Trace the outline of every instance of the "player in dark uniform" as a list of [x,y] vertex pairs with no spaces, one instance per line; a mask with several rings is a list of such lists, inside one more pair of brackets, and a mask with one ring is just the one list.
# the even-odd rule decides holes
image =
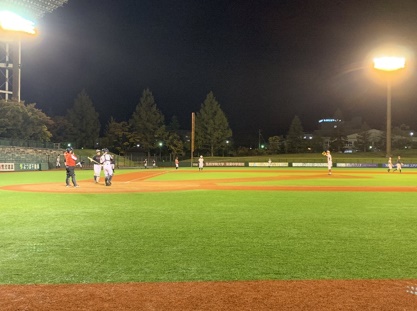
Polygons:
[[398,156],[396,163],[396,168],[392,171],[397,171],[397,169],[400,173],[402,172],[402,168],[403,164],[400,156]]
[[96,154],[92,157],[94,165],[94,179],[95,183],[98,183],[100,181],[100,177],[102,169],[102,166],[100,162],[101,154],[101,150],[97,149],[96,152]]

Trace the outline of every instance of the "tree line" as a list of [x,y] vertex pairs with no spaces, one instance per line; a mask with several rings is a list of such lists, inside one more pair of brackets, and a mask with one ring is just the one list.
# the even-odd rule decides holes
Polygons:
[[[183,155],[190,150],[189,138],[180,129],[180,125],[175,115],[167,125],[164,115],[157,107],[153,94],[149,89],[145,89],[138,103],[129,120],[117,121],[112,117],[105,126],[104,133],[100,138],[101,127],[99,115],[95,109],[92,101],[84,89],[77,96],[72,107],[67,111],[66,115],[49,117],[33,104],[26,104],[22,102],[0,100],[0,137],[27,140],[51,141],[69,144],[77,148],[93,148],[106,147],[115,153],[121,154],[138,147],[149,155],[163,146],[175,157]],[[232,131],[229,126],[228,120],[213,93],[210,92],[196,114],[195,125],[195,151],[200,154],[204,153],[212,156],[217,155],[232,138]]]
[[[189,132],[182,131],[176,115],[167,123],[163,114],[158,108],[153,95],[149,89],[145,89],[129,120],[117,121],[112,116],[105,126],[102,134],[99,115],[95,109],[92,101],[84,89],[75,98],[72,108],[68,109],[66,115],[49,117],[34,105],[21,102],[0,100],[0,137],[25,140],[51,141],[69,144],[76,148],[98,148],[107,147],[113,152],[122,155],[129,151],[139,148],[150,156],[154,152],[160,151],[162,147],[175,157],[190,154],[190,141]],[[322,137],[316,135],[306,138],[301,121],[297,115],[293,118],[286,136],[278,135],[269,137],[266,144],[254,149],[242,146],[233,146],[232,132],[227,118],[214,95],[211,91],[205,99],[196,115],[195,122],[195,153],[213,156],[220,155],[249,155],[291,153],[320,152],[326,148],[335,151],[342,151],[347,142],[347,132],[346,123],[341,122],[328,134],[326,147]],[[355,148],[360,151],[369,151],[370,144],[382,150],[385,148],[385,136],[376,141],[371,141],[369,134],[369,126],[364,122],[358,132]],[[409,127],[403,124],[399,127],[393,127],[393,148],[412,147],[409,132]],[[339,110],[335,115],[341,119]]]

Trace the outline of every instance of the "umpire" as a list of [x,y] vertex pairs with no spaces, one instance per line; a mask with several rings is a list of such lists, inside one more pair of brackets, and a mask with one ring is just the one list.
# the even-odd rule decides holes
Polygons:
[[65,154],[64,153],[65,158],[66,176],[66,187],[70,187],[70,177],[71,179],[74,187],[79,187],[79,186],[76,181],[75,174],[75,168],[77,159],[78,159],[76,155],[75,155],[72,147],[68,147],[70,148],[67,148]]

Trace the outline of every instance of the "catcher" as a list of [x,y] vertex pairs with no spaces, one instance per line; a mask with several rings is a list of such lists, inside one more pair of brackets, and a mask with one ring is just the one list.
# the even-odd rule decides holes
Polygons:
[[112,163],[113,158],[111,154],[109,154],[109,150],[106,148],[105,147],[102,151],[103,153],[101,157],[100,158],[100,162],[103,166],[103,169],[105,177],[105,185],[107,186],[111,186],[112,183],[111,183],[113,175],[113,169],[111,161]]

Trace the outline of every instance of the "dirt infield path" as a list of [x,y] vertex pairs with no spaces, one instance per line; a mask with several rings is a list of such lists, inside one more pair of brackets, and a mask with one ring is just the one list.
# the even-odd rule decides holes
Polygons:
[[[268,176],[252,178],[248,177],[241,179],[234,179],[232,178],[222,179],[179,181],[153,181],[151,178],[170,172],[166,170],[144,170],[144,171],[115,175],[113,179],[113,185],[105,188],[103,178],[101,183],[95,184],[90,180],[79,181],[80,188],[66,188],[64,183],[25,184],[21,185],[4,186],[0,188],[4,190],[40,192],[69,193],[120,193],[143,192],[166,192],[184,190],[221,190],[264,191],[338,191],[352,192],[354,191],[379,192],[417,192],[417,184],[412,186],[403,187],[395,186],[386,187],[344,186],[270,186],[254,185],[250,183],[257,182],[268,181],[312,179],[322,178],[328,174],[324,173],[314,173],[307,171],[305,175],[300,175],[301,171],[297,170],[297,175],[288,175],[288,171],[280,175],[278,170],[276,176]],[[364,178],[360,172],[332,175],[328,178]],[[243,185],[245,181],[249,185]],[[233,185],[238,182],[240,185]]]
[[405,281],[335,281],[261,281],[239,282],[199,282],[163,283],[98,284],[1,286],[0,310],[5,311],[29,310],[48,311],[92,310],[97,311],[124,310],[162,310],[181,311],[202,310],[206,311],[225,310],[237,310],[241,311],[258,310],[324,311],[331,310],[365,310],[392,311],[417,310],[417,297],[414,293],[414,287],[417,282]]
[[[313,281],[247,281],[225,282],[196,282],[101,284],[45,285],[8,285],[0,286],[0,311],[50,311],[95,310],[99,311],[116,310],[170,310],[174,311],[209,310],[290,310],[294,311],[303,310],[387,310],[391,311],[417,310],[417,280],[331,280]],[[165,171],[151,171],[115,175],[112,187],[106,187],[102,184],[95,184],[90,181],[80,181],[80,188],[67,188],[61,183],[36,184],[0,187],[4,190],[64,193],[113,193],[170,191],[204,189],[209,190],[313,191],[380,191],[413,192],[417,191],[417,187],[308,187],[231,185],[237,182],[242,183],[242,179],[229,179],[202,181],[166,182],[148,180]],[[244,178],[248,182],[268,180],[280,180],[284,178],[299,179],[324,177],[322,174],[311,174],[307,176],[282,177]]]

